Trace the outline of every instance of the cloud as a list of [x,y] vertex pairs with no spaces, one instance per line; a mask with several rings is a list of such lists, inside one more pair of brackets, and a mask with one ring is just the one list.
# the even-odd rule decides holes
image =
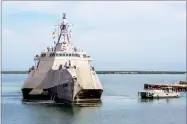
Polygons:
[[[172,71],[173,64],[179,63],[186,63],[186,9],[185,2],[159,1],[152,2],[122,1],[98,1],[58,2],[53,2],[49,1],[41,2],[32,1],[26,2],[12,2],[3,1],[3,46],[4,50],[3,54],[5,63],[11,59],[5,56],[10,54],[10,50],[18,55],[22,54],[24,57],[18,61],[28,61],[28,63],[23,66],[27,68],[29,62],[33,56],[41,51],[45,47],[52,44],[51,32],[53,31],[53,26],[61,17],[61,12],[66,12],[69,20],[71,22],[76,25],[73,29],[73,43],[79,46],[92,55],[97,66],[101,69],[111,68],[111,63],[118,63],[116,68],[126,68],[126,66],[133,68],[143,68],[141,63],[148,63],[144,65],[145,69],[146,66],[153,69],[164,68],[170,66]],[[185,65],[178,68],[185,68]],[[14,50],[16,46],[17,50]],[[7,64],[3,65],[7,67]],[[26,56],[27,60],[24,59]]]
[[79,2],[65,2],[67,1],[62,2],[56,1],[57,2],[47,1],[18,1],[20,2],[16,1],[3,1],[3,8],[4,12],[6,12],[8,14],[19,14],[21,12],[33,12],[45,14],[54,14],[58,15],[67,10],[72,11],[74,10],[70,8],[69,7],[69,6],[77,8],[76,7],[78,3],[79,5]]

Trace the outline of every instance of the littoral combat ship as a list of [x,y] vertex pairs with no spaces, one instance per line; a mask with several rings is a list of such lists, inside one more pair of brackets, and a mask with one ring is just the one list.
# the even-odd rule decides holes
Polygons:
[[70,105],[81,104],[91,104],[101,102],[101,97],[103,90],[102,86],[94,69],[91,65],[92,60],[91,56],[90,56],[81,50],[78,49],[72,45],[71,36],[71,26],[68,24],[65,13],[64,15],[63,13],[62,22],[58,27],[59,31],[58,31],[56,43],[54,43],[54,47],[47,47],[41,54],[34,57],[35,62],[35,66],[29,69],[29,73],[27,78],[24,83],[22,90],[23,97],[23,101],[48,100],[53,101],[56,103],[61,103]]

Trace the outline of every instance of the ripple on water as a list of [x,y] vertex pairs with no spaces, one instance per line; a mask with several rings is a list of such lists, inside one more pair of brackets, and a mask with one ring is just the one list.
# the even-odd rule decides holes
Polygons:
[[[167,81],[173,83],[181,80],[185,80],[186,76],[176,75],[129,75],[99,75],[99,76],[104,88],[104,92],[102,98],[102,105],[99,107],[77,107],[71,108],[63,107],[60,105],[54,105],[42,103],[22,103],[21,98],[22,98],[21,87],[23,83],[25,76],[17,75],[13,76],[8,75],[3,83],[2,98],[2,123],[5,124],[63,124],[96,124],[94,123],[103,124],[186,124],[186,94],[181,92],[181,98],[176,99],[172,99],[148,100],[142,100],[137,98],[137,94],[143,87],[145,80],[150,83]],[[15,77],[17,83],[13,82]],[[8,80],[8,82],[5,81]]]

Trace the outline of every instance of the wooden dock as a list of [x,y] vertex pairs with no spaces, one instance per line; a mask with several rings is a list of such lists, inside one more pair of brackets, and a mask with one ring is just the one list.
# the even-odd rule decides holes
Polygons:
[[175,89],[180,92],[187,92],[187,84],[185,83],[181,83],[181,82],[177,84],[144,84],[144,89],[146,90],[159,89],[163,87],[171,87]]

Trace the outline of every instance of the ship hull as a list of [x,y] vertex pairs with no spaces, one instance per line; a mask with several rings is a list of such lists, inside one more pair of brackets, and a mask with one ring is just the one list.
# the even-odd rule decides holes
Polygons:
[[[101,96],[103,91],[101,85],[99,85],[99,81],[97,80],[96,76],[91,73],[89,74],[93,76],[87,77],[90,75],[84,76],[91,70],[87,69],[79,72],[78,71],[73,68],[69,69],[63,69],[55,70],[51,69],[45,74],[43,79],[36,78],[34,77],[26,81],[26,82],[23,89],[22,87],[23,100],[28,102],[29,101],[37,101],[48,100],[52,101],[56,103],[62,103],[69,106],[80,105],[92,105],[96,104],[101,103]],[[79,76],[81,75],[82,77],[78,77],[73,76],[73,72],[76,72],[76,71]],[[30,84],[32,84],[37,84],[34,86]],[[36,88],[28,88],[31,87],[31,86]]]
[[[55,103],[61,103],[68,106],[96,106],[101,104],[101,97],[103,90],[99,89],[100,90],[92,90],[94,89],[88,90],[81,90],[74,98],[72,97],[71,99],[64,97],[59,97],[59,93],[55,92],[54,93],[54,89],[58,89],[56,88],[55,87],[52,89],[48,89],[45,91],[48,91],[48,94],[28,94],[34,89],[30,88],[23,88],[22,91],[23,97],[23,101],[29,102],[38,101],[42,101],[51,100]],[[72,96],[73,93],[68,93],[70,94],[66,94],[66,96]],[[60,95],[62,93],[61,91]]]
[[22,91],[23,100],[25,101],[34,100],[50,100],[51,95],[50,97],[50,95],[40,94],[28,94],[34,89],[30,88],[23,88]]
[[148,92],[140,92],[137,94],[141,97],[139,98],[146,99],[156,99],[169,98],[178,98],[181,96],[178,94],[169,94],[165,93],[156,95],[152,94],[151,94]]

